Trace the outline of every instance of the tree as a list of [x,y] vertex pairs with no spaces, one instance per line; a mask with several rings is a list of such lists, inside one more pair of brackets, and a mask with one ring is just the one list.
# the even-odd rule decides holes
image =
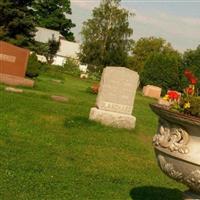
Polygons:
[[60,41],[56,41],[54,37],[53,36],[51,40],[48,40],[48,43],[43,43],[37,42],[35,43],[35,47],[32,49],[40,55],[43,55],[46,59],[48,64],[52,64],[54,60],[54,56],[55,56],[58,50],[60,45]]
[[87,63],[93,65],[100,66],[104,67],[108,65],[113,65],[126,66],[127,59],[128,53],[132,40],[129,39],[133,32],[133,30],[129,27],[129,23],[128,19],[131,13],[125,9],[120,7],[120,0],[102,0],[99,7],[95,8],[92,14],[92,18],[83,23],[83,27],[81,32],[83,41],[81,48],[80,59],[83,63]]
[[33,18],[32,11],[29,6],[31,5],[32,0],[8,0],[4,1],[0,1],[0,40],[2,40],[7,41],[19,46],[23,46],[27,47],[28,46],[32,43],[34,35],[35,30],[35,26]]
[[66,16],[71,14],[70,1],[71,0],[35,0],[33,4],[37,26],[39,26],[59,31],[61,35],[63,35],[66,39],[70,41],[74,41],[74,37],[72,31],[71,33],[70,29],[76,26],[72,22],[70,18],[69,20]]
[[198,79],[197,87],[200,88],[200,45],[194,50],[188,50],[184,53],[183,58],[183,62],[185,70],[187,68],[191,70],[195,75]]
[[175,51],[168,52],[164,51],[166,52],[155,52],[150,55],[144,65],[144,68],[142,73],[141,74],[141,84],[142,86],[147,85],[153,85],[161,87],[163,90],[163,92],[165,92],[169,89],[173,89],[175,90],[182,91],[183,87],[182,76],[183,78],[182,67],[182,59],[181,54]]
[[140,39],[133,45],[132,50],[132,54],[133,55],[129,56],[128,63],[128,67],[140,73],[143,71],[144,65],[146,61],[150,55],[156,52],[173,51],[174,51],[170,43],[168,43],[163,39],[161,38],[150,37],[146,38],[142,38]]

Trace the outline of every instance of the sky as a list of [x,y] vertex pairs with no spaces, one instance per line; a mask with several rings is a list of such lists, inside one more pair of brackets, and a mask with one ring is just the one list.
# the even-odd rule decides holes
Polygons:
[[[135,14],[135,16],[129,20],[131,29],[133,27],[133,34],[132,38],[137,41],[140,37],[148,37],[152,36],[164,38],[166,41],[171,43],[173,47],[181,52],[183,52],[189,49],[195,49],[200,43],[200,0],[121,0],[121,6],[127,9]],[[71,16],[72,21],[76,24],[76,27],[72,29],[72,33],[73,32],[77,41],[81,42],[81,37],[80,32],[82,27],[82,23],[88,19],[92,17],[92,12],[93,8],[99,5],[100,0],[71,0],[72,15]]]

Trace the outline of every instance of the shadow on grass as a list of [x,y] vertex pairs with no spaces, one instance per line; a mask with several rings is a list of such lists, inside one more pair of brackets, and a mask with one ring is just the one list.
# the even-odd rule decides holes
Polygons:
[[133,200],[181,200],[182,198],[182,192],[177,189],[171,189],[159,187],[147,186],[143,186],[145,187],[140,187],[134,188],[130,191],[130,195]]

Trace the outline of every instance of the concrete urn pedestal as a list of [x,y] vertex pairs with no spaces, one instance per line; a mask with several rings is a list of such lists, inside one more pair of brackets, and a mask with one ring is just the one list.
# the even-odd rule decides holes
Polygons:
[[166,175],[175,180],[179,182],[184,184],[189,187],[189,191],[185,192],[183,195],[184,200],[194,200],[200,199],[200,118],[185,115],[175,112],[171,111],[164,106],[157,104],[151,104],[150,106],[153,111],[158,115],[159,119],[158,131],[157,132],[153,139],[153,144],[155,151],[156,157],[160,168]]

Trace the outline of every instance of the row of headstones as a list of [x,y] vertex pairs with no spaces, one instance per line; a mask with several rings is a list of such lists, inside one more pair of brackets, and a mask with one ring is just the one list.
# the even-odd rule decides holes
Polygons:
[[[106,125],[109,125],[121,128],[126,128],[131,129],[135,127],[136,118],[132,114],[135,96],[136,91],[139,84],[139,75],[135,72],[126,68],[120,67],[106,67],[103,72],[100,84],[99,92],[97,98],[95,107],[91,109],[89,118],[96,121],[100,122]],[[2,41],[0,41],[0,82],[11,85],[18,85],[33,86],[34,82],[28,79],[25,79],[25,73],[27,65],[29,54],[29,50],[23,49]],[[147,96],[155,97],[159,96],[161,92],[161,88],[152,87],[146,86],[143,91],[144,95]],[[15,89],[8,88],[8,90],[14,91]]]

